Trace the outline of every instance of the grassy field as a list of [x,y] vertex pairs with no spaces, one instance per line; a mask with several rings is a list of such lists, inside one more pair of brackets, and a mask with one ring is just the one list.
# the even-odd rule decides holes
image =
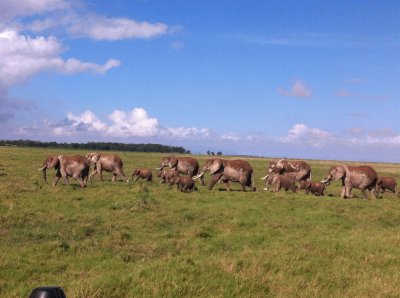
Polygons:
[[[385,192],[383,200],[360,199],[360,192],[354,189],[355,199],[340,200],[340,182],[332,182],[324,198],[302,193],[239,192],[239,185],[233,185],[234,191],[226,192],[219,183],[211,192],[198,184],[199,192],[185,194],[160,184],[157,176],[154,182],[112,183],[110,174],[103,174],[107,181],[100,182],[97,175],[84,190],[71,178],[71,186],[46,184],[37,169],[41,166],[46,154],[84,154],[88,152],[77,151],[0,147],[0,297],[27,297],[34,287],[48,285],[61,286],[68,297],[138,297],[145,296],[188,297],[192,296],[217,297],[400,297],[400,200]],[[157,167],[164,154],[120,153],[128,176],[136,166]],[[321,180],[329,168],[338,162],[310,161],[314,180]],[[263,189],[263,182],[259,178],[265,175],[266,159],[248,158],[254,169],[258,189]],[[379,174],[395,176],[400,182],[400,164],[371,164]],[[198,156],[201,165],[207,156]],[[52,179],[53,171],[48,171],[48,177]]]

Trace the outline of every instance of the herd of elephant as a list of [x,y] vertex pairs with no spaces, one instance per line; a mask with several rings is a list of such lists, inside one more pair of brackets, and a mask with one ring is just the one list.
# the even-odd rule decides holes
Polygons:
[[[273,191],[279,192],[282,188],[286,191],[290,190],[294,192],[298,189],[303,189],[307,193],[312,193],[316,195],[325,195],[325,190],[332,180],[342,180],[341,198],[352,198],[351,192],[353,188],[360,189],[363,197],[367,198],[367,190],[371,192],[372,197],[377,198],[381,190],[388,190],[398,195],[396,179],[392,177],[378,177],[377,173],[371,166],[352,166],[340,165],[331,167],[323,180],[318,182],[311,181],[311,168],[307,162],[282,159],[269,162],[266,176],[261,178],[266,182],[264,190],[273,185]],[[208,171],[212,176],[208,187],[210,191],[218,181],[224,184],[229,192],[231,182],[239,183],[243,192],[247,187],[256,192],[253,169],[247,161],[241,159],[233,160],[216,157],[207,159],[201,171],[198,161],[191,157],[177,157],[173,155],[162,159],[160,167],[156,168],[157,176],[161,178],[161,183],[167,183],[171,185],[176,185],[179,190],[189,193],[195,189],[195,180],[199,178],[201,185],[205,186],[204,175]],[[113,173],[112,182],[119,176],[128,182],[123,170],[123,161],[117,154],[87,153],[86,156],[77,155],[73,156],[48,156],[39,170],[43,171],[44,180],[47,181],[46,170],[53,168],[57,171],[54,178],[54,187],[62,176],[66,184],[68,184],[68,177],[73,177],[78,181],[81,187],[85,187],[87,183],[94,175],[99,174],[101,181],[103,171]],[[152,170],[148,168],[138,168],[131,173],[132,180],[144,179],[152,182]],[[90,173],[90,165],[94,165],[94,170]]]

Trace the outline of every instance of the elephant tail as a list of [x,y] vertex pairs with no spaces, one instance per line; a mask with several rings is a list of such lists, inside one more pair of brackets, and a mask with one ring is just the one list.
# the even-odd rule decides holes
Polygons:
[[254,172],[252,172],[251,179],[251,187],[253,192],[257,191],[256,190],[255,184],[254,181]]

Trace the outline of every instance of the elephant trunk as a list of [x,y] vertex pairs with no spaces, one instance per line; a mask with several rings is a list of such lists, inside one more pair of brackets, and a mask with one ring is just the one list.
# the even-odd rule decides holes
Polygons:
[[47,165],[46,165],[41,168],[37,170],[44,172],[43,173],[43,177],[45,181],[46,182],[47,182],[47,178],[46,173]]

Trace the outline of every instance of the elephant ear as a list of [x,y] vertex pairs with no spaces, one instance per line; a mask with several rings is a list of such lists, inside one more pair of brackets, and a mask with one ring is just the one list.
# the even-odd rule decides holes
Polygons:
[[170,157],[168,165],[170,168],[176,168],[177,166],[178,160],[175,156],[171,156],[173,157]]
[[57,168],[59,164],[59,160],[57,156],[49,156],[48,159],[48,167],[51,168]]
[[210,169],[211,174],[214,174],[222,169],[223,165],[221,160],[219,159],[215,159],[210,168]]
[[350,174],[349,168],[345,165],[342,165],[342,166],[345,171],[346,176]]
[[282,159],[283,160],[279,160],[276,164],[276,165],[275,169],[276,173],[282,173],[285,169],[286,164],[285,163],[286,161]]
[[347,166],[343,165],[339,165],[341,166],[337,166],[332,169],[331,174],[334,178],[336,180],[342,179],[342,178],[346,176],[346,168],[348,172],[348,170]]
[[93,154],[92,157],[92,161],[96,163],[97,162],[98,162],[101,156],[99,152],[98,154],[97,152]]

